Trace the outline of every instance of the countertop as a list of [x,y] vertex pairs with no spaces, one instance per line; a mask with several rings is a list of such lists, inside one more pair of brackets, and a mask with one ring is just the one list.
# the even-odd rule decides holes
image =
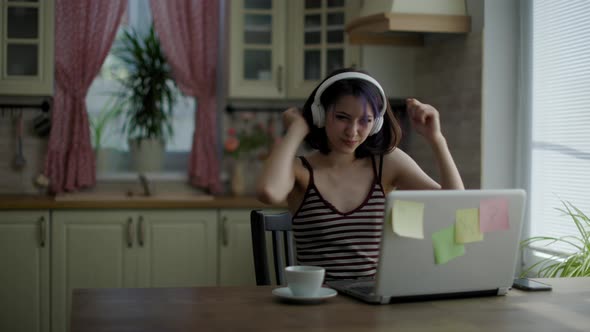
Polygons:
[[49,196],[21,195],[0,195],[0,210],[68,209],[173,209],[187,209],[200,208],[205,209],[234,208],[260,208],[264,209],[273,208],[283,209],[287,207],[286,203],[274,205],[267,205],[260,202],[253,196],[217,196],[182,194],[160,194],[153,196],[127,196],[121,193],[114,194],[104,193],[78,193],[74,194],[53,197]]

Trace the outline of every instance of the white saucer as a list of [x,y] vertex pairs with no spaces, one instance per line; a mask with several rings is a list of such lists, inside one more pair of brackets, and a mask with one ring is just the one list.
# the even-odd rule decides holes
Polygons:
[[336,296],[337,295],[337,291],[333,289],[324,287],[321,288],[317,295],[309,297],[307,296],[294,296],[291,291],[288,287],[277,288],[272,290],[272,294],[286,300],[305,303],[310,302],[315,302],[319,301]]

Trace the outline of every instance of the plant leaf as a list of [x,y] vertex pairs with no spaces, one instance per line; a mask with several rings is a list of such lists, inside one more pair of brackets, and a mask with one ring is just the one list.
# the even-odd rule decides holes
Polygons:
[[147,35],[143,36],[137,31],[132,29],[124,30],[117,45],[112,52],[127,68],[128,74],[124,76],[115,77],[125,90],[118,94],[120,99],[126,106],[123,110],[125,117],[123,128],[129,138],[157,138],[165,140],[173,136],[172,116],[174,104],[177,98],[176,85],[172,78],[171,71],[161,47],[159,40],[152,25]]

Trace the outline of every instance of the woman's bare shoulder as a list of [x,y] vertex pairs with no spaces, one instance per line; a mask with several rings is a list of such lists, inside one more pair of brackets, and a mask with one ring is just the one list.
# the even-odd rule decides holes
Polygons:
[[[303,155],[304,158],[311,167],[315,170],[319,168],[321,168],[324,163],[324,161],[321,154],[317,151],[314,151]],[[301,158],[297,158],[299,161],[301,168],[307,172],[308,172],[307,168],[304,164]]]
[[383,182],[389,187],[402,189],[439,189],[440,185],[424,172],[414,159],[402,150],[395,148],[392,152],[387,154],[384,159],[383,174]]
[[392,190],[396,185],[396,181],[403,172],[403,170],[407,168],[409,164],[413,163],[413,161],[409,155],[402,150],[397,148],[392,151],[388,153],[384,154],[383,161],[383,165],[382,182],[387,190]]
[[393,166],[406,162],[411,159],[408,154],[399,148],[395,148],[395,149],[388,153],[384,154],[384,166]]
[[[293,161],[293,166],[295,177],[295,184],[292,190],[289,194],[287,198],[289,209],[291,213],[295,213],[302,201],[308,186],[310,179],[310,175],[309,171],[300,157],[296,157]],[[305,159],[309,161],[309,156],[306,154]]]
[[[301,157],[298,156],[293,159],[293,167],[296,179],[297,185],[305,187],[309,179],[309,171],[305,165]],[[313,163],[309,160],[313,160],[313,153],[302,156],[309,163]]]

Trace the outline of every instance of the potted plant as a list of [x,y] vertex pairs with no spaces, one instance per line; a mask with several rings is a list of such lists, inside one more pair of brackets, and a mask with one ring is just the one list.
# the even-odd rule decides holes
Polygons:
[[555,243],[562,243],[572,248],[572,251],[562,256],[556,255],[542,259],[524,270],[520,275],[525,276],[532,273],[539,277],[573,277],[590,276],[590,218],[570,202],[562,201],[565,209],[556,209],[562,212],[574,222],[578,230],[579,234],[561,237],[539,236],[529,238],[521,242],[521,248],[529,247],[532,243],[546,246]]
[[97,171],[99,172],[108,170],[110,165],[112,164],[111,155],[114,152],[112,148],[107,148],[103,147],[103,141],[105,136],[113,129],[109,126],[113,120],[117,118],[121,113],[121,109],[120,105],[116,104],[114,98],[110,98],[102,108],[98,114],[89,116],[90,127],[92,132],[92,144],[94,147]]
[[[267,146],[273,139],[271,132],[272,128],[267,128],[261,123],[257,123],[253,126],[250,125],[250,115],[245,114],[240,118],[243,128],[239,131],[232,127],[227,130],[227,137],[224,143],[224,150],[226,155],[232,158],[233,164],[231,175],[231,191],[233,195],[239,196],[245,194],[247,190],[247,186],[244,171],[245,164],[254,156],[255,152],[262,152],[256,155],[262,159],[265,154],[259,149]],[[252,171],[251,167],[248,167],[249,171]]]
[[114,48],[113,53],[126,67],[124,75],[115,75],[115,79],[122,85],[123,89],[118,94],[125,121],[123,128],[127,135],[134,166],[138,172],[157,171],[161,168],[166,140],[172,137],[173,131],[171,122],[172,118],[173,106],[177,96],[176,86],[171,76],[171,70],[162,51],[160,43],[152,25],[146,36],[142,35],[133,29],[125,30],[119,42]]

